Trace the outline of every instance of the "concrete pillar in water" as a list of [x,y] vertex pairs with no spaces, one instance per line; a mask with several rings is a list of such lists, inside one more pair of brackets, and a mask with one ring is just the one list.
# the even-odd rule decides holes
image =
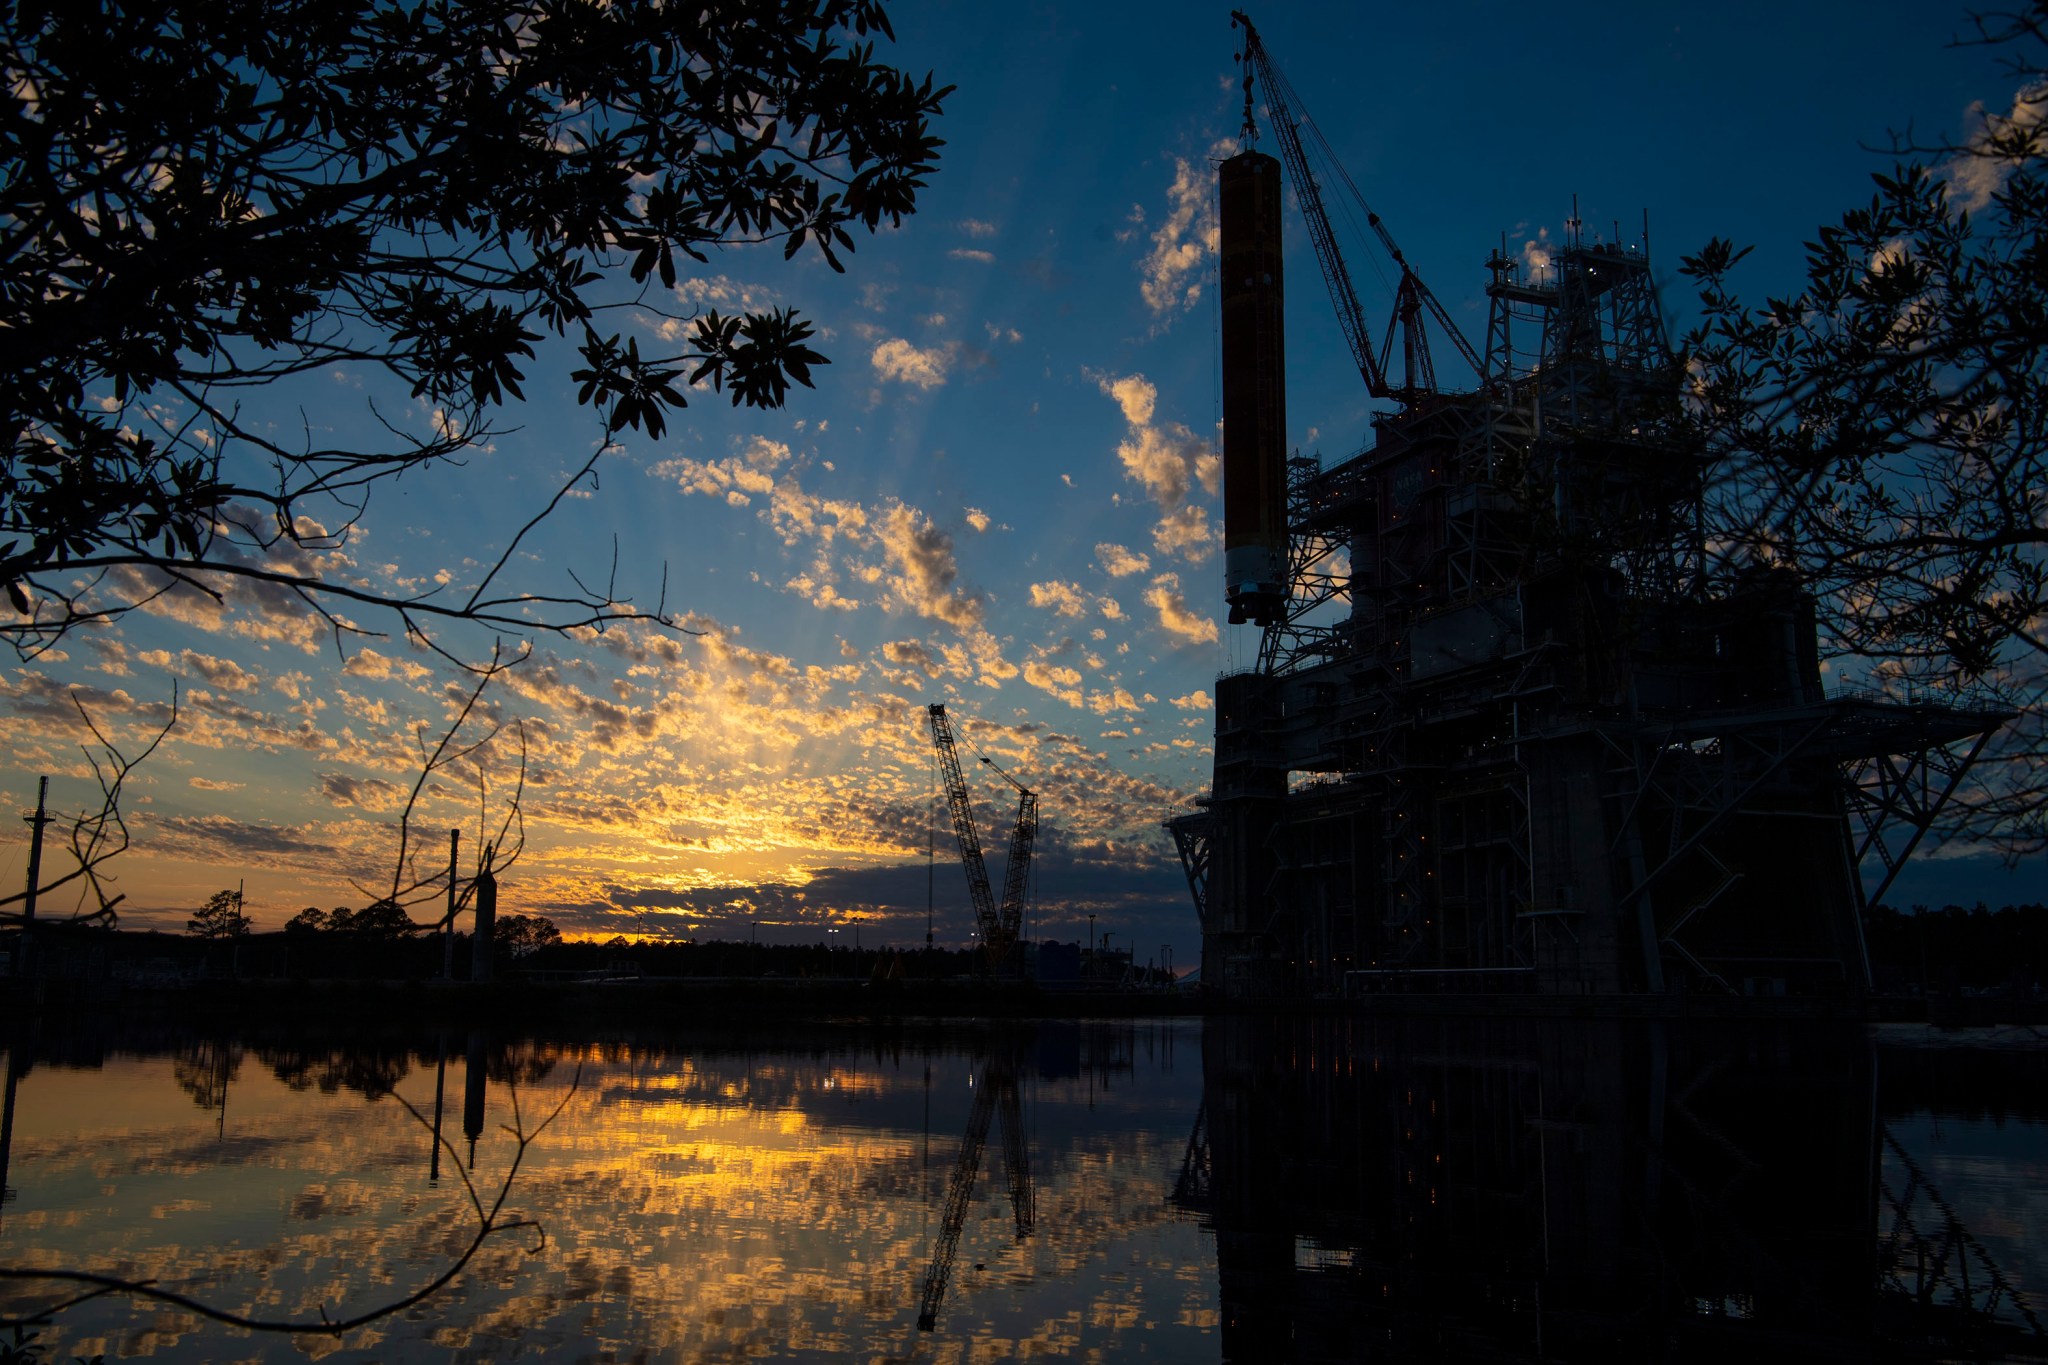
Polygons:
[[486,1042],[482,1029],[473,1029],[468,1034],[465,1067],[465,1089],[463,1115],[463,1129],[468,1142],[468,1165],[474,1170],[475,1145],[483,1130],[486,1093]]
[[475,983],[489,982],[492,978],[494,929],[497,897],[497,886],[487,853],[475,884],[475,917],[472,950],[471,979]]

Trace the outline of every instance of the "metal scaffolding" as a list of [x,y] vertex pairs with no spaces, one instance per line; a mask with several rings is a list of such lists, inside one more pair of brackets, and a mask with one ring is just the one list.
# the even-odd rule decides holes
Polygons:
[[2004,714],[1823,692],[1810,597],[1785,573],[1709,574],[1701,508],[1711,459],[1687,437],[1646,250],[1579,240],[1574,231],[1540,280],[1495,257],[1485,376],[1474,394],[1402,393],[1400,410],[1376,416],[1371,446],[1330,467],[1300,456],[1288,461],[1287,598],[1265,629],[1256,669],[1219,679],[1214,786],[1202,809],[1169,822],[1204,925],[1204,980],[1234,995],[1333,994],[1430,987],[1492,991],[1861,995],[1870,986],[1860,929],[1865,858],[1882,863],[1881,896]]

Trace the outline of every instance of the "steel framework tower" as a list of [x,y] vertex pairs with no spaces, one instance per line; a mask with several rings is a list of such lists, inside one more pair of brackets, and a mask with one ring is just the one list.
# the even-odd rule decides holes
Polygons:
[[[1873,852],[1894,872],[2004,715],[1823,692],[1811,597],[1784,572],[1710,573],[1701,505],[1713,458],[1687,432],[1646,248],[1585,240],[1575,222],[1549,272],[1529,280],[1502,254],[1491,260],[1489,340],[1475,392],[1449,394],[1360,371],[1399,406],[1375,417],[1371,445],[1326,470],[1315,458],[1286,460],[1285,597],[1265,603],[1257,668],[1218,680],[1213,788],[1202,809],[1169,822],[1203,923],[1203,980],[1232,995],[1331,994],[1390,989],[1860,994],[1868,988],[1858,867]],[[1277,367],[1261,337],[1233,336],[1225,279],[1225,517],[1232,478],[1273,479],[1271,443],[1231,450],[1232,364]],[[1267,98],[1285,150],[1297,142],[1287,91],[1268,80]],[[1249,34],[1247,64],[1269,73],[1270,57]]]

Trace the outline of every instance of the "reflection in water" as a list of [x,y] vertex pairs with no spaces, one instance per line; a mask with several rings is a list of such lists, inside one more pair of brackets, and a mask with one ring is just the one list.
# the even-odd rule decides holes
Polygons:
[[1657,1360],[1793,1353],[1827,1359],[1934,1358],[1957,1345],[2048,1344],[2016,1278],[1969,1238],[1959,1215],[1929,1238],[1891,1188],[1891,1163],[1906,1168],[1909,1191],[1943,1207],[1879,1116],[1876,1047],[1862,1027],[1703,1031],[1655,1022],[1313,1019],[1212,1025],[1205,1039],[1206,1104],[1190,1138],[1176,1199],[1204,1214],[1215,1231],[1225,1360],[1302,1362],[1386,1358]]
[[934,1332],[947,1285],[951,1279],[959,1241],[979,1171],[991,1118],[1000,1110],[1006,1175],[1018,1242],[1024,1241],[1034,1229],[1034,1202],[1019,1086],[1021,1030],[1013,1028],[1001,1031],[982,1067],[971,1113],[948,1189],[937,1245],[923,1283],[917,1323],[919,1331]]
[[5,1209],[14,1199],[15,1191],[9,1180],[12,1155],[14,1124],[18,1082],[26,1064],[25,1030],[17,1023],[8,1044],[4,1081],[4,1100],[0,1100],[0,1229],[4,1229]]
[[473,1171],[476,1163],[476,1145],[483,1129],[487,1079],[486,1042],[484,1033],[476,1028],[469,1031],[465,1073],[465,1088],[463,1118],[463,1130],[468,1143],[468,1168]]
[[[545,1245],[499,1238],[431,1303],[335,1342],[243,1335],[148,1306],[101,1300],[66,1312],[48,1337],[54,1357],[301,1360],[307,1345],[337,1359],[816,1359],[998,1361],[1033,1355],[1101,1360],[1670,1360],[1737,1356],[1925,1359],[2042,1345],[2032,1307],[2048,1289],[2048,1262],[2034,1229],[2048,1221],[2047,1053],[2002,1058],[1877,1046],[1861,1028],[1693,1029],[1658,1023],[1297,1018],[870,1031],[851,1028],[588,1043],[438,1035],[345,1048],[304,1040],[65,1037],[9,1047],[0,1180],[21,1190],[0,1221],[0,1264],[71,1264],[147,1276],[228,1306],[295,1318],[353,1311],[429,1281],[475,1233],[467,1186],[494,1191],[517,1153],[502,1133],[569,1106],[520,1164],[509,1209],[543,1220]],[[417,1160],[421,1128],[452,1123],[458,1089],[467,1148]],[[7,1287],[0,1314],[51,1300]]]
[[[512,1209],[545,1221],[545,1248],[496,1241],[431,1305],[320,1347],[340,1359],[393,1359],[425,1351],[454,1360],[793,1357],[1000,1360],[1026,1355],[1213,1357],[1214,1291],[1199,1227],[1165,1199],[1199,1090],[1195,1033],[1188,1025],[1120,1024],[924,1037],[851,1033],[578,1046],[469,1040],[444,1062],[433,1034],[418,1049],[373,1049],[374,1064],[296,1044],[287,1063],[235,1073],[225,1138],[179,1080],[177,1047],[149,1057],[95,1054],[96,1070],[43,1065],[24,1086],[23,1213],[0,1231],[0,1262],[86,1265],[154,1276],[216,1302],[282,1316],[355,1310],[430,1279],[475,1227],[459,1180],[422,1188],[414,1141],[430,1117],[435,1081],[463,1096],[465,1132],[477,1135],[474,1182],[488,1197],[513,1154],[496,1130],[547,1113],[579,1064],[583,1078],[559,1124],[530,1149],[511,1192]],[[236,1334],[156,1309],[100,1300],[65,1313],[51,1338],[61,1357],[105,1351],[110,1358],[302,1358],[291,1340]],[[1006,1178],[968,1191],[957,1220],[955,1270],[932,1333],[915,1324],[960,1141],[986,1088],[985,1122],[1002,1127]],[[326,1090],[307,1079],[320,1073],[365,1081]],[[250,1041],[247,1056],[283,1060],[284,1049]],[[0,1312],[24,1307],[22,1291],[8,1288]],[[1017,1240],[1020,1214],[1035,1235]]]
[[[448,1035],[445,1028],[438,1032],[433,1116],[431,1127],[429,1186],[438,1186],[440,1178],[440,1161],[442,1153]],[[443,935],[451,941],[453,935]]]

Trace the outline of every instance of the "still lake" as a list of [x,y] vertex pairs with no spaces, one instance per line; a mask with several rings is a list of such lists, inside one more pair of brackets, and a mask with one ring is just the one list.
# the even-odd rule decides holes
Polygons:
[[[2000,1359],[2048,1357],[2048,1054],[2030,1030],[1948,1035],[1914,1027],[1302,1017],[786,1028],[519,1038],[429,1031],[365,1043],[263,1032],[206,1037],[15,1025],[0,1153],[0,1267],[65,1267],[145,1281],[242,1316],[310,1322],[362,1313],[427,1287],[463,1255],[501,1193],[505,1222],[441,1290],[342,1336],[256,1332],[116,1295],[63,1309],[29,1343],[40,1359],[561,1361],[1444,1360]],[[0,1283],[0,1312],[13,1318],[82,1291]]]

